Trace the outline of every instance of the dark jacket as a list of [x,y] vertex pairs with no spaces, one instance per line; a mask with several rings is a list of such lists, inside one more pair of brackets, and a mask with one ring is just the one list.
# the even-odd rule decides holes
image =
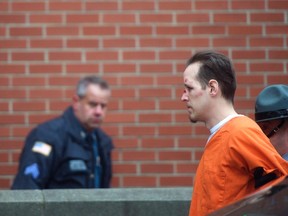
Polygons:
[[[75,188],[95,188],[94,177],[95,159],[92,145],[84,141],[87,134],[76,118],[70,106],[61,116],[41,124],[30,132],[27,138],[20,158],[19,169],[12,186],[12,189],[40,189]],[[93,132],[96,137],[98,142],[100,159],[102,170],[100,188],[106,188],[110,187],[110,182],[112,175],[111,152],[113,145],[111,138],[100,129],[97,129]]]

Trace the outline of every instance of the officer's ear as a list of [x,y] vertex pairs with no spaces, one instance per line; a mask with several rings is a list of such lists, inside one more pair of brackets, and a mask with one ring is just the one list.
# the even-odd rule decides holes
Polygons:
[[77,110],[78,108],[78,104],[80,99],[78,95],[74,95],[72,98],[72,106],[74,110]]

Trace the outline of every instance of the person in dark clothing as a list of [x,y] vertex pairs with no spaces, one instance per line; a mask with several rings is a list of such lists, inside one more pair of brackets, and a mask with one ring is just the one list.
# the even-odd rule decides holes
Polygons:
[[276,84],[268,86],[262,90],[259,94],[256,99],[255,106],[255,120],[270,140],[273,145],[280,155],[288,162],[288,85],[282,84]]
[[26,139],[25,144],[20,157],[19,168],[13,183],[11,189],[52,189],[75,188],[109,188],[112,175],[112,171],[111,152],[113,148],[112,138],[99,128],[103,121],[107,111],[107,107],[111,93],[108,83],[101,78],[94,76],[89,76],[81,79],[78,84],[76,94],[73,98],[73,102],[71,106],[67,108],[61,116],[43,123],[39,125],[30,132]]

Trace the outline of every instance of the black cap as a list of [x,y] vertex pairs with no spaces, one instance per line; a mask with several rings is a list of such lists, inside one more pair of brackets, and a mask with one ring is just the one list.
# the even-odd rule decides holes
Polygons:
[[261,91],[256,100],[255,109],[255,121],[258,122],[267,121],[277,119],[288,118],[288,85],[278,84],[276,85],[272,85],[267,87],[263,90]]

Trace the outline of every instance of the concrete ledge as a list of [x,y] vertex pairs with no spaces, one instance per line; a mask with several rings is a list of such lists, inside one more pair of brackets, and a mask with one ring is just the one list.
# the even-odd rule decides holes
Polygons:
[[17,190],[13,191],[5,190],[0,191],[0,215],[11,216],[25,215],[34,216],[55,216],[59,215],[64,216],[91,216],[105,216],[163,216],[175,215],[180,216],[187,216],[189,209],[192,192],[192,188],[126,188],[124,189],[92,189],[46,190]]

